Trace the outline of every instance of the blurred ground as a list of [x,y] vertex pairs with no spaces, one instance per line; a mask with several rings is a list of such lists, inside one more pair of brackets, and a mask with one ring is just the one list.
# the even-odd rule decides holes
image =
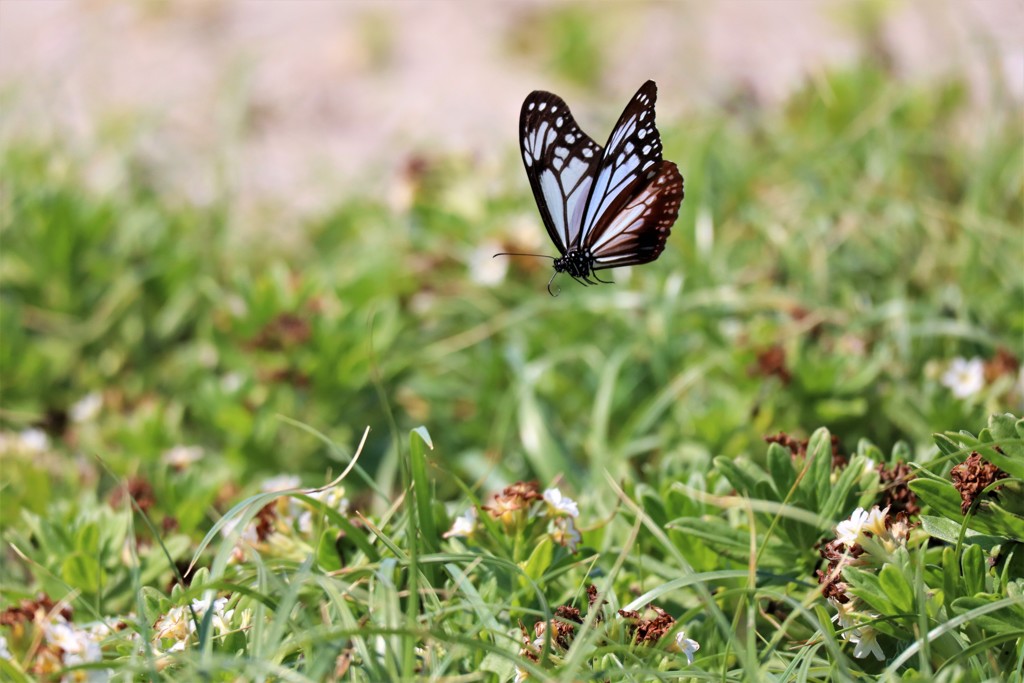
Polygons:
[[720,0],[716,2],[549,4],[534,2],[475,3],[467,0],[344,2],[231,2],[215,0],[67,1],[0,0],[0,100],[7,111],[2,126],[4,136],[50,135],[72,146],[99,138],[129,141],[161,175],[165,188],[205,202],[227,187],[240,198],[283,200],[298,212],[319,208],[342,195],[378,191],[414,154],[455,153],[470,155],[485,166],[508,158],[515,148],[517,114],[524,95],[534,88],[555,89],[572,103],[584,128],[600,139],[624,103],[643,79],[656,78],[661,90],[659,121],[668,121],[689,109],[775,102],[830,66],[851,62],[868,51],[910,80],[966,74],[979,108],[1022,102],[1024,91],[1024,0],[922,0],[853,2],[848,0]]

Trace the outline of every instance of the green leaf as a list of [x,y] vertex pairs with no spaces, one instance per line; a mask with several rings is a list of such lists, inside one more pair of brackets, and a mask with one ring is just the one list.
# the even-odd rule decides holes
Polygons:
[[933,511],[955,522],[964,520],[960,509],[961,499],[959,494],[951,482],[937,479],[919,477],[909,482],[908,486],[920,499],[923,503],[930,507]]
[[412,480],[419,526],[422,538],[430,553],[438,551],[440,540],[432,511],[433,492],[427,475],[426,448],[433,448],[430,436],[427,430],[423,425],[412,430],[410,436],[410,447]]
[[891,602],[903,614],[913,614],[914,595],[911,583],[899,568],[892,564],[885,564],[879,574],[879,584]]
[[99,590],[101,583],[102,570],[94,555],[90,555],[80,552],[74,552],[64,558],[61,564],[61,576],[63,580],[73,587],[88,593],[94,593]]
[[972,595],[985,591],[986,558],[981,546],[971,545],[965,548],[961,561],[966,593]]
[[934,434],[933,438],[937,446],[943,455],[963,460],[964,450],[960,443],[943,434]]
[[951,547],[943,548],[942,559],[943,585],[943,603],[949,609],[953,601],[966,594],[966,588],[961,575],[959,558],[955,548]]
[[338,543],[340,530],[336,529],[328,528],[321,533],[317,547],[316,555],[319,568],[326,572],[335,571],[342,568],[342,564],[337,544]]
[[741,493],[752,494],[758,482],[768,482],[768,478],[763,471],[748,462],[720,456],[713,459],[713,466]]
[[[955,544],[959,542],[961,527],[956,521],[931,515],[921,515],[922,529],[931,536],[951,544]],[[1003,537],[982,534],[967,528],[963,537],[971,543],[980,545],[988,551],[1004,541]]]
[[795,482],[797,473],[795,469],[791,452],[786,448],[776,443],[769,444],[767,459],[768,469],[772,478],[779,502],[784,500]]
[[800,486],[811,491],[814,498],[807,502],[812,504],[812,509],[817,509],[822,503],[828,499],[831,491],[831,472],[832,450],[831,436],[827,428],[820,428],[811,435],[807,449],[807,457],[810,462],[810,468],[806,475],[808,486]]
[[993,448],[987,449],[984,457],[1005,472],[1018,479],[1024,480],[1024,432],[1024,419],[1020,420],[1010,414],[990,415],[988,431],[992,439],[1004,452],[1000,453]]
[[[1002,633],[1024,635],[1024,605],[1018,603],[972,618],[971,623],[992,633]],[[1005,598],[1000,595],[984,593],[957,599],[954,603],[954,608],[959,615],[988,605]]]
[[882,614],[891,615],[898,611],[881,585],[879,577],[870,571],[866,571],[851,567],[846,567],[843,571],[843,576],[850,585],[852,593],[866,602],[876,611]]
[[550,538],[545,536],[537,545],[523,564],[523,570],[527,577],[535,582],[540,581],[546,571],[551,564],[553,556],[554,548],[553,542]]

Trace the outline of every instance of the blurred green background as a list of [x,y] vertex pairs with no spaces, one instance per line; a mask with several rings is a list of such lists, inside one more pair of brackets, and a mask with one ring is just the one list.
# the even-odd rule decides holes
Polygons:
[[[506,4],[482,9],[468,3],[169,3],[5,3],[0,10],[0,42],[13,47],[2,66],[0,322],[2,523],[68,493],[104,496],[121,476],[151,481],[167,509],[201,511],[232,487],[284,472],[312,484],[341,469],[366,425],[372,430],[362,462],[386,492],[398,487],[399,436],[421,423],[431,429],[440,498],[458,496],[456,477],[490,491],[517,479],[562,477],[579,491],[604,478],[701,471],[715,455],[760,457],[763,436],[781,430],[801,436],[825,424],[850,452],[862,436],[888,448],[897,438],[927,449],[931,432],[981,422],[987,413],[1021,409],[1024,311],[1020,38],[1006,25],[1022,19],[1020,3],[887,2]],[[666,152],[686,178],[686,198],[664,255],[654,264],[615,275],[616,285],[582,289],[566,279],[558,299],[546,295],[547,261],[490,258],[502,249],[552,252],[519,161],[515,126],[521,100],[533,88],[553,89],[567,99],[583,129],[602,142],[627,99],[647,77],[660,83],[658,119]],[[957,356],[985,362],[984,386],[962,398],[944,376]],[[293,421],[328,436],[336,450]]]

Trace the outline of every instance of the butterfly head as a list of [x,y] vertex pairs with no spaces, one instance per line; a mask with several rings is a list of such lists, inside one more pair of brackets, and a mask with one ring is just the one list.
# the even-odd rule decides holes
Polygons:
[[560,258],[555,259],[553,265],[556,272],[564,272],[574,278],[581,279],[586,279],[592,271],[594,260],[588,251],[575,247],[570,249]]

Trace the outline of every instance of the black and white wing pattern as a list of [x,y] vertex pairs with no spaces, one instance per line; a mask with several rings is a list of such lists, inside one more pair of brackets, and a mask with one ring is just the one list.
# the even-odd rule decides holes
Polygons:
[[602,153],[601,147],[580,130],[564,101],[556,95],[542,91],[533,91],[523,102],[520,119],[520,139],[525,168],[546,229],[555,245],[563,255],[575,244],[579,243],[582,210],[587,200]]
[[592,269],[597,270],[645,263],[655,260],[662,252],[671,228],[676,221],[683,196],[683,179],[674,163],[661,159],[662,145],[655,123],[656,84],[648,80],[638,91],[627,106],[613,130],[604,151],[583,215],[580,248],[592,258]]
[[674,163],[662,159],[662,144],[655,123],[656,84],[647,80],[626,107],[603,149],[579,129],[563,100],[554,94],[535,90],[524,102],[520,119],[520,138],[525,167],[545,226],[561,257],[554,259],[554,269],[590,285],[594,271],[649,262],[660,256],[683,199],[683,179]]

